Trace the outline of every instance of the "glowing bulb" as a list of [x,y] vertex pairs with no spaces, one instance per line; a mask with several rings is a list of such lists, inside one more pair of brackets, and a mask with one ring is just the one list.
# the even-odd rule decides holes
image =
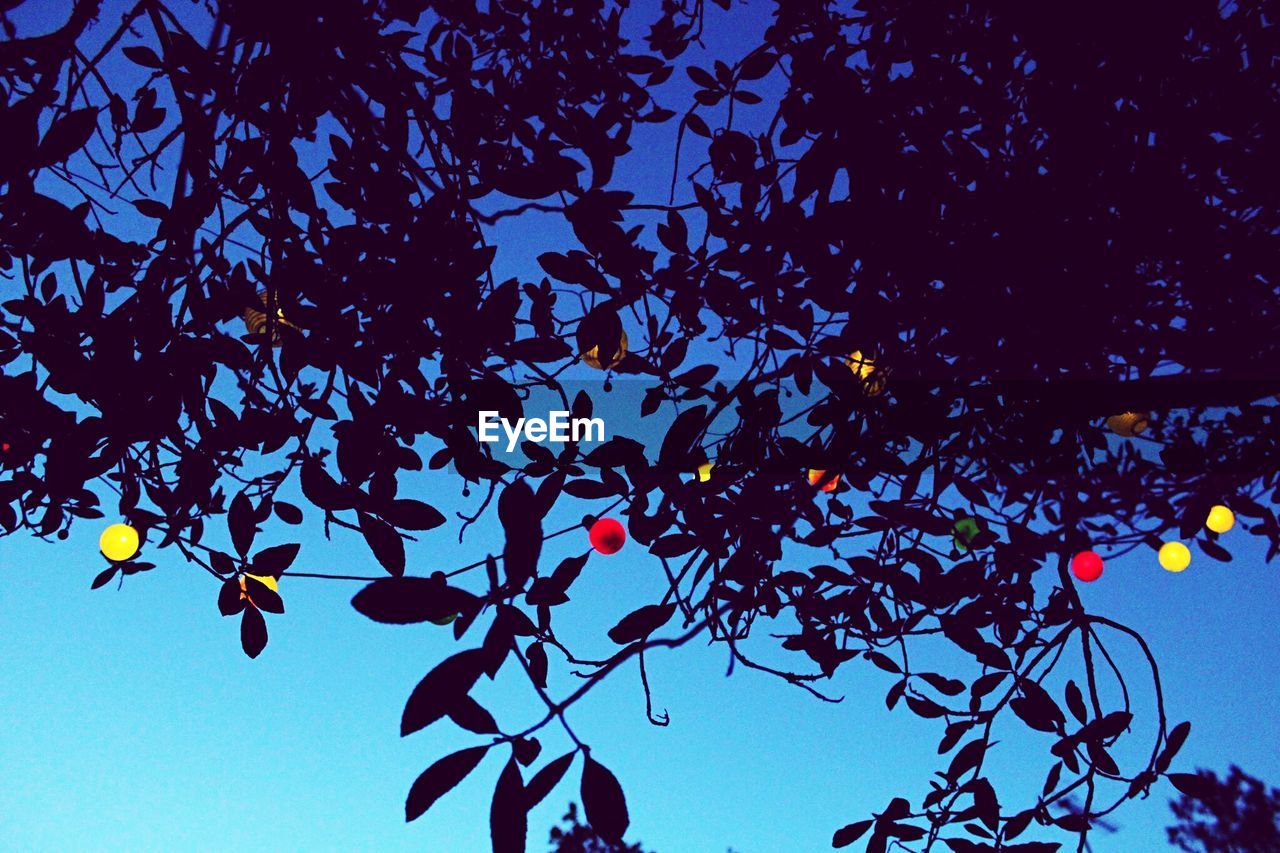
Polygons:
[[626,540],[626,533],[621,523],[611,518],[603,518],[596,521],[589,530],[589,540],[592,547],[598,552],[605,555],[609,555],[619,552]]
[[1159,550],[1158,555],[1159,564],[1166,570],[1174,573],[1181,572],[1189,566],[1191,559],[1191,554],[1188,548],[1180,542],[1165,542]]
[[807,477],[810,485],[818,486],[821,482],[820,490],[824,492],[832,492],[837,488],[840,482],[840,475],[836,474],[828,474],[827,470],[817,469],[809,469]]
[[1126,412],[1106,418],[1106,424],[1113,433],[1125,437],[1134,437],[1145,431],[1149,427],[1150,417],[1149,413],[1131,412]]
[[710,481],[712,474],[712,470],[714,467],[714,463],[708,461],[703,463],[697,467],[696,472],[698,482],[704,483]]
[[875,364],[874,359],[870,356],[865,356],[859,351],[854,350],[846,359],[845,363],[859,378],[864,380],[870,377],[875,369]]
[[868,396],[877,396],[884,391],[886,381],[883,371],[878,371],[873,356],[861,354],[861,351],[855,350],[845,360],[845,364],[862,382],[864,393]]
[[131,525],[120,523],[109,525],[102,533],[99,540],[100,550],[106,558],[114,562],[119,562],[129,560],[138,553],[140,540],[138,533]]
[[1097,553],[1090,550],[1077,553],[1071,560],[1071,570],[1074,576],[1083,582],[1092,582],[1096,580],[1102,575],[1104,566],[1102,558]]
[[964,552],[975,537],[982,531],[977,519],[970,517],[965,517],[956,520],[953,526],[953,545],[957,551]]
[[581,360],[588,366],[597,370],[611,370],[621,362],[628,352],[628,340],[624,330],[621,334],[617,351],[607,364],[602,361],[599,356],[599,344],[592,347],[581,354]]
[[248,574],[241,577],[239,581],[241,590],[241,599],[248,599],[252,605],[252,598],[248,595],[246,577],[252,578],[261,583],[273,592],[278,592],[278,580],[272,576],[261,576]]
[[[268,318],[264,310],[258,310],[254,308],[247,308],[243,315],[246,326],[250,334],[263,334],[267,332]],[[296,329],[297,327],[286,319],[282,310],[277,306],[276,319],[271,334],[271,346],[276,347],[281,346],[283,340],[280,331],[281,326]],[[260,290],[257,294],[263,309],[267,309],[270,300],[270,296],[267,290]]]
[[1205,525],[1208,529],[1216,533],[1225,533],[1234,527],[1235,517],[1233,512],[1225,506],[1221,505],[1215,505],[1210,510]]

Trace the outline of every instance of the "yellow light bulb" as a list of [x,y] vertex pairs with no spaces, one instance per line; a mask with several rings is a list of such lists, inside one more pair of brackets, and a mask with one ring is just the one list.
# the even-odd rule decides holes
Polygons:
[[248,594],[246,577],[254,579],[262,584],[272,591],[278,593],[279,588],[278,581],[274,576],[262,576],[247,574],[240,578],[241,599],[249,599],[252,604],[252,599]]
[[1108,417],[1106,421],[1107,426],[1113,433],[1125,437],[1134,437],[1141,434],[1148,428],[1150,421],[1150,414],[1130,411]]
[[1159,564],[1166,570],[1174,573],[1181,572],[1189,566],[1191,559],[1191,554],[1188,548],[1180,542],[1167,542],[1162,545],[1158,553]]
[[278,580],[272,576],[262,576],[247,574],[246,577],[252,578],[261,583],[273,592],[278,592],[279,588]]
[[607,362],[600,358],[599,345],[594,346],[582,353],[580,357],[583,363],[596,370],[609,370],[621,363],[628,351],[628,340],[626,335],[623,331],[620,337],[618,350]]
[[863,390],[866,395],[872,397],[880,395],[884,391],[886,384],[886,378],[883,371],[877,370],[875,359],[869,355],[864,355],[860,350],[854,350],[845,360],[845,364],[862,383]]
[[865,380],[869,378],[875,370],[875,365],[874,358],[870,356],[865,356],[859,351],[853,351],[845,360],[846,365],[861,379]]
[[710,481],[712,474],[712,470],[714,467],[714,463],[707,461],[698,466],[696,470],[698,482],[704,483]]
[[128,524],[118,523],[109,526],[102,532],[99,542],[101,552],[108,559],[114,562],[119,562],[129,560],[138,553],[140,539],[137,531]]
[[1235,519],[1234,513],[1228,508],[1222,505],[1215,505],[1210,510],[1205,524],[1208,529],[1216,533],[1225,533],[1234,527]]

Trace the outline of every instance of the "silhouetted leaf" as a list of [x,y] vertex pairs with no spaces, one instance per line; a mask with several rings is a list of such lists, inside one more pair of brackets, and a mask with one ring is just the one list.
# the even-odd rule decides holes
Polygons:
[[617,843],[621,841],[629,825],[629,817],[624,794],[616,778],[608,769],[587,755],[581,783],[581,798],[587,819],[593,829],[605,840]]
[[833,836],[832,847],[837,848],[846,847],[859,839],[872,826],[873,821],[869,819],[852,823],[836,831]]
[[256,535],[256,530],[253,509],[248,498],[244,492],[239,492],[232,501],[228,514],[228,525],[233,544],[240,556],[246,557]]
[[609,638],[619,644],[627,644],[644,638],[667,622],[675,612],[675,604],[665,605],[646,605],[627,615],[613,628],[608,633]]
[[473,607],[476,600],[470,593],[449,586],[442,581],[419,577],[406,576],[385,578],[374,581],[359,591],[352,600],[353,607],[363,615],[377,622],[396,624],[435,622]]
[[403,541],[393,528],[381,521],[365,513],[359,513],[359,528],[374,556],[388,573],[397,577],[403,575],[405,568],[405,551]]
[[491,835],[494,853],[524,853],[527,833],[527,810],[525,793],[518,765],[514,757],[508,761],[497,782],[491,807],[490,818]]
[[300,549],[300,545],[291,543],[274,546],[264,549],[255,555],[251,563],[251,572],[256,575],[278,577],[292,565]]
[[413,821],[422,815],[441,797],[451,790],[477,766],[487,752],[487,747],[475,747],[452,753],[431,765],[415,780],[408,794],[405,805],[406,822]]
[[1189,722],[1185,721],[1176,725],[1169,733],[1166,743],[1155,764],[1156,773],[1163,773],[1171,764],[1173,759],[1180,750],[1190,732],[1191,726]]
[[428,673],[414,689],[406,703],[401,723],[401,735],[406,736],[422,729],[446,715],[456,700],[468,693],[483,670],[484,656],[479,650],[467,650],[449,657]]
[[98,109],[94,107],[87,107],[72,111],[58,119],[52,124],[40,143],[39,156],[42,164],[60,163],[87,143],[97,126]]
[[385,515],[386,520],[400,528],[412,530],[431,530],[445,523],[445,518],[438,510],[426,503],[411,499],[401,499],[393,502]]
[[223,582],[220,588],[218,598],[218,608],[223,616],[229,616],[241,612],[246,606],[238,578],[232,577]]
[[303,519],[303,515],[301,510],[293,504],[281,501],[275,501],[273,504],[273,509],[276,515],[284,522],[291,525],[296,525],[301,523]]
[[522,589],[527,580],[535,573],[542,541],[541,517],[538,512],[533,492],[525,481],[520,480],[505,488],[499,498],[498,513],[506,538],[503,553],[503,565],[509,587],[514,590]]
[[535,774],[531,779],[525,789],[526,799],[525,806],[527,810],[531,810],[541,802],[546,796],[561,780],[575,757],[576,752],[570,752],[550,762]]
[[548,661],[547,653],[542,642],[534,642],[527,648],[526,655],[530,677],[534,684],[545,689],[547,685]]
[[452,703],[447,715],[453,722],[462,728],[477,734],[499,734],[499,728],[490,712],[469,696],[463,696]]
[[156,69],[161,67],[162,63],[158,55],[150,48],[144,45],[125,46],[122,50],[123,54],[133,62],[141,66],[148,68]]
[[1176,789],[1190,797],[1204,801],[1208,801],[1213,796],[1214,787],[1211,781],[1205,776],[1197,774],[1179,773],[1171,773],[1166,776]]
[[242,649],[251,658],[256,658],[266,646],[268,638],[265,620],[260,611],[255,607],[245,607],[242,613],[240,629]]
[[283,602],[278,593],[272,590],[255,577],[247,575],[243,577],[246,584],[246,592],[249,602],[256,608],[265,612],[280,614],[285,613]]

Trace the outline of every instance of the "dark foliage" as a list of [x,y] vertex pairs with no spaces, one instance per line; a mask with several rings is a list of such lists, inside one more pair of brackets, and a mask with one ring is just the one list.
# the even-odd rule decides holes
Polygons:
[[576,803],[570,803],[567,811],[562,820],[562,826],[553,827],[550,834],[551,853],[646,853],[639,844],[629,844],[606,840],[594,831],[591,826],[582,824],[578,819]]
[[1280,789],[1272,788],[1233,765],[1226,777],[1221,779],[1211,771],[1201,769],[1194,774],[1172,774],[1173,783],[1183,794],[1169,805],[1179,821],[1167,830],[1169,841],[1179,849],[1193,853],[1251,853],[1280,850]]
[[[953,850],[1054,850],[1022,836],[1032,823],[1078,834],[1165,775],[1188,732],[1161,705],[1140,726],[1110,695],[1109,645],[1135,642],[1159,675],[1141,635],[1083,606],[1067,563],[1083,547],[1114,556],[1180,536],[1213,560],[1231,560],[1226,541],[1202,528],[1208,505],[1225,502],[1277,554],[1277,332],[1277,3],[1056,3],[751,1],[767,30],[718,59],[688,49],[731,14],[729,1],[373,0],[69,3],[54,29],[17,32],[21,1],[0,4],[0,288],[1,529],[52,538],[78,520],[117,516],[142,531],[147,558],[188,561],[210,574],[209,607],[240,618],[244,652],[261,654],[281,601],[259,577],[366,579],[354,607],[382,623],[447,622],[462,648],[427,672],[403,712],[406,735],[447,717],[482,740],[431,765],[410,791],[406,816],[418,816],[482,760],[504,765],[492,802],[495,849],[522,849],[527,811],[577,766],[587,819],[614,844],[630,824],[623,786],[569,728],[574,702],[624,665],[653,651],[713,639],[737,665],[764,669],[817,696],[840,667],[869,663],[893,676],[887,706],[939,722],[941,764],[927,791],[903,792],[875,816],[824,816],[836,846],[943,842]],[[596,369],[644,384],[643,416],[667,425],[657,452],[623,433],[591,451],[536,452],[515,468],[475,440],[477,410],[518,415],[527,392],[558,394],[578,414],[601,404],[602,388],[570,398],[561,382]],[[540,561],[552,508],[625,518],[632,550],[645,549],[672,581],[665,595],[598,616],[603,659],[566,646],[555,629],[592,557]],[[1023,800],[995,790],[984,774],[985,753],[1006,725],[1043,732],[1048,749],[1021,759],[1046,773],[1042,793]],[[367,547],[386,578],[325,574],[276,533],[277,524],[320,523],[342,548]],[[409,564],[404,541],[457,534],[482,521],[506,536],[502,552],[455,570]],[[673,142],[669,198],[638,198],[616,167],[636,134]],[[495,278],[493,237],[520,216],[557,226],[534,254],[546,276]],[[409,492],[420,471],[450,467],[481,499],[461,525]],[[497,720],[469,695],[476,682],[498,676],[530,679],[533,717]],[[948,673],[919,671],[908,651],[924,637],[948,642],[970,663]],[[1103,419],[1126,411],[1155,413],[1138,439],[1110,436]],[[1156,735],[1140,764],[1112,756],[1130,726]],[[540,730],[563,725],[575,751],[541,762]],[[777,632],[797,663],[780,669],[754,653]],[[153,564],[131,559],[85,580],[129,582]],[[584,675],[571,692],[548,692],[549,673]],[[705,484],[687,476],[707,456],[718,472]],[[1078,814],[1056,809],[1074,791],[1084,799]]]

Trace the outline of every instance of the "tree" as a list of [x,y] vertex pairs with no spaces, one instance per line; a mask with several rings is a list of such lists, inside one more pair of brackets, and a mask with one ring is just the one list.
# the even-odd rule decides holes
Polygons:
[[1169,841],[1179,849],[1191,853],[1250,853],[1256,851],[1280,849],[1280,789],[1272,788],[1232,764],[1227,777],[1220,779],[1212,771],[1201,769],[1194,774],[1178,774],[1175,783],[1182,794],[1169,804],[1179,822],[1167,829]]
[[570,803],[567,811],[562,819],[563,827],[553,827],[550,834],[553,853],[645,853],[639,844],[616,843],[607,841],[594,832],[590,827],[579,822],[576,803]]
[[[146,560],[190,561],[255,657],[284,601],[261,577],[362,583],[354,609],[382,623],[451,622],[461,649],[428,672],[404,708],[406,736],[448,717],[479,739],[432,764],[410,788],[405,816],[416,819],[482,761],[506,761],[492,801],[495,850],[523,849],[526,814],[578,763],[586,820],[614,844],[630,826],[623,787],[570,728],[572,706],[603,679],[636,663],[648,697],[644,655],[710,637],[739,665],[766,670],[818,697],[841,666],[869,663],[896,676],[886,703],[942,725],[940,775],[834,832],[833,845],[945,842],[954,851],[1056,849],[1018,839],[1032,823],[1079,834],[1166,775],[1190,727],[1171,723],[1159,694],[1145,763],[1117,762],[1132,708],[1106,700],[1111,644],[1136,643],[1158,688],[1158,663],[1137,631],[1083,607],[1069,563],[1077,551],[1114,556],[1181,538],[1211,559],[1231,560],[1227,539],[1203,526],[1210,505],[1226,504],[1277,554],[1277,353],[1275,3],[843,3],[820,1],[625,4],[614,0],[331,0],[304,5],[218,0],[199,5],[143,0],[118,8],[77,0],[47,29],[18,32],[26,3],[4,3],[0,49],[0,267],[7,271],[0,346],[4,454],[0,528],[48,537],[108,513],[141,531]],[[617,649],[600,658],[569,647],[555,632],[579,576],[600,563],[589,551],[540,561],[554,513],[616,514],[671,579],[667,593],[600,627]],[[644,384],[636,417],[661,423],[664,439],[650,447],[620,431],[599,447],[529,448],[517,464],[476,439],[478,411],[519,418],[526,394],[551,393],[578,416],[602,404],[608,384],[569,397],[565,382],[600,370]],[[1048,734],[1043,793],[1022,801],[994,788],[982,768],[996,731],[1014,725]],[[364,540],[387,577],[322,572],[277,525],[320,524],[342,549]],[[502,532],[504,549],[457,568],[410,564],[404,543],[466,532],[476,523]],[[563,226],[532,253],[544,274],[495,275],[496,234],[530,220]],[[480,678],[527,678],[536,708],[527,720],[497,720],[470,695]],[[635,135],[661,132],[672,147],[670,187],[616,168]],[[478,485],[474,513],[452,521],[424,499],[423,479],[448,469],[455,487]],[[701,38],[736,14],[768,25],[721,57],[698,52]],[[967,663],[948,673],[919,671],[908,654],[922,639],[947,641]],[[108,564],[92,583],[131,582],[154,564],[137,558]],[[574,751],[541,762],[538,733],[551,724],[566,730]],[[780,631],[797,663],[773,667],[755,651]],[[547,692],[552,667],[586,674],[572,692]],[[1079,813],[1053,813],[1073,793],[1084,797]],[[716,465],[707,483],[688,475],[710,457]],[[835,827],[856,816],[813,815]]]

